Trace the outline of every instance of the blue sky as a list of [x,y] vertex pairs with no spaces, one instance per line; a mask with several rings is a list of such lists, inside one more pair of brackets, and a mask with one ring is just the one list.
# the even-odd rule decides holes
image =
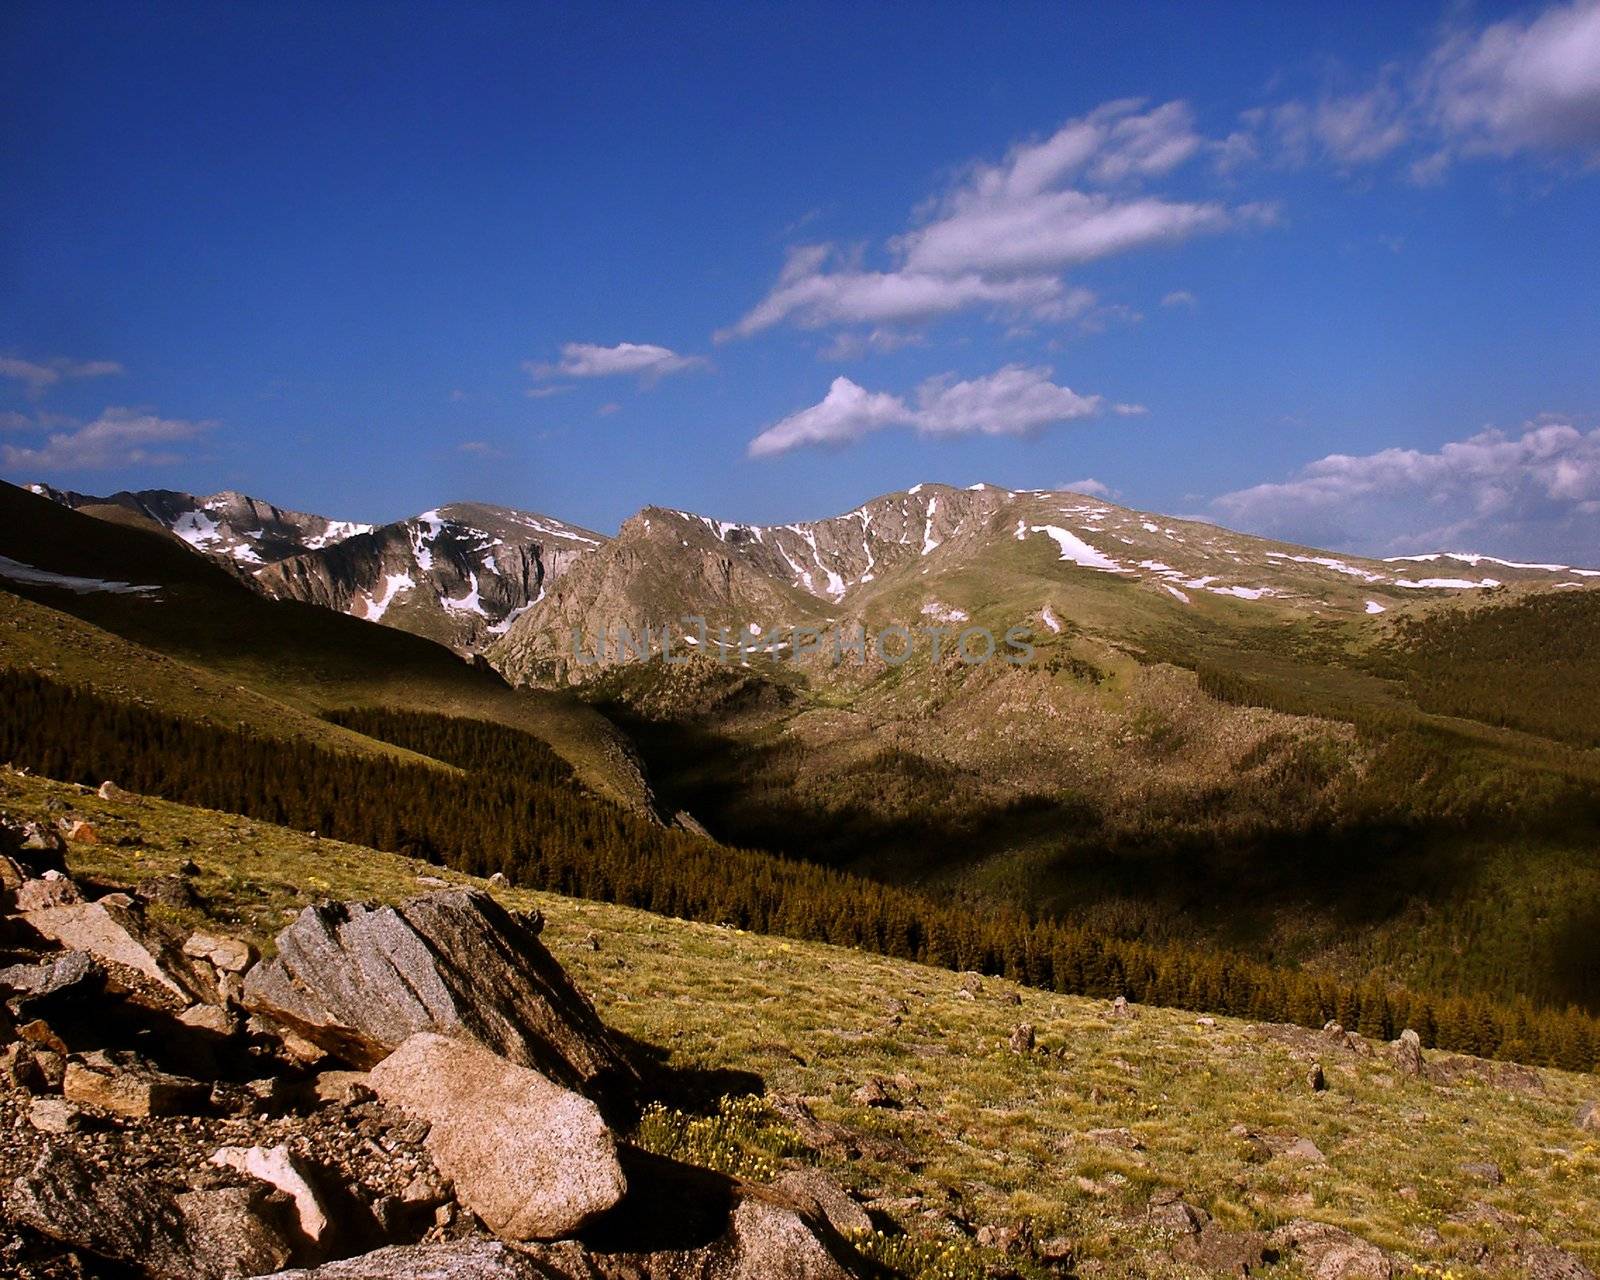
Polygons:
[[647,502],[759,522],[819,517],[918,481],[1094,485],[1122,502],[1352,550],[1384,553],[1430,546],[1600,562],[1600,2],[1551,5],[747,5],[709,6],[9,4],[0,20],[0,475],[100,492],[123,487],[238,488],[297,508],[374,521],[469,497],[533,508],[608,531]]

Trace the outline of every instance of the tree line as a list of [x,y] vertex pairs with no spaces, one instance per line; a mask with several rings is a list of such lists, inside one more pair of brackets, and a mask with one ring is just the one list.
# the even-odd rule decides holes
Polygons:
[[1315,1027],[1331,1019],[1379,1039],[1413,1026],[1430,1046],[1586,1071],[1600,1062],[1600,1021],[1574,1008],[1551,1009],[1468,996],[1435,999],[1373,979],[1359,984],[1254,961],[1232,953],[1120,938],[1009,908],[986,909],[934,898],[804,862],[728,846],[656,823],[589,794],[544,742],[500,725],[421,713],[349,710],[335,718],[358,731],[458,767],[459,772],[408,759],[343,752],[303,739],[277,738],[174,716],[31,673],[0,671],[0,757],[58,779],[92,785],[108,777],[133,790],[436,861],[472,875],[502,873],[515,884],[760,932],[843,945],[959,970],[976,970],[1066,994],[1135,1001]]

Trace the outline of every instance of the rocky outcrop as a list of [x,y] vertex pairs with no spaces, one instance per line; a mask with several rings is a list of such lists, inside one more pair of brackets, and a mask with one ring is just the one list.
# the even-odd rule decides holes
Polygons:
[[354,1067],[370,1067],[419,1031],[476,1041],[515,1064],[536,1069],[557,1083],[598,1101],[617,1101],[636,1090],[639,1078],[589,1004],[538,939],[538,917],[513,915],[482,891],[448,891],[417,897],[397,907],[369,907],[355,902],[311,907],[277,937],[278,956],[250,971],[243,986],[246,1006],[282,1023]]
[[1269,1237],[1272,1247],[1281,1253],[1293,1251],[1310,1280],[1391,1280],[1397,1270],[1393,1257],[1383,1249],[1337,1226],[1308,1220],[1296,1219],[1277,1229]]
[[[12,949],[0,975],[5,1044],[0,1050],[0,1122],[11,1145],[0,1151],[0,1216],[15,1238],[0,1245],[0,1270],[22,1250],[45,1262],[28,1276],[111,1273],[191,1280],[282,1274],[325,1277],[468,1277],[555,1280],[849,1280],[875,1273],[846,1240],[871,1226],[864,1209],[818,1170],[792,1170],[775,1186],[754,1185],[633,1149],[613,1131],[598,1099],[630,1094],[639,1081],[589,1004],[538,939],[539,919],[510,914],[484,894],[446,890],[388,909],[349,904],[307,910],[280,937],[277,957],[261,964],[245,942],[203,930],[181,942],[146,921],[138,900],[112,892],[90,902],[67,876],[36,877],[10,862]],[[309,1072],[306,1063],[332,1051],[371,1070]],[[244,1025],[228,997],[247,995],[257,1013]],[[875,1156],[898,1159],[906,1152],[879,1138]]]
[[[21,922],[41,936],[65,948],[82,951],[111,966],[123,968],[170,994],[181,1006],[195,999],[214,998],[217,993],[182,953],[175,940],[147,921],[139,903],[127,894],[113,893],[92,902],[75,901],[59,891],[52,898],[18,892]],[[39,880],[35,884],[50,885],[50,880]]]
[[620,1202],[627,1185],[617,1158],[616,1141],[593,1102],[483,1048],[423,1032],[408,1039],[370,1072],[369,1085],[383,1102],[398,1107],[430,1125],[426,1143],[441,1172],[454,1181],[459,1198],[498,1235],[509,1240],[549,1240],[574,1234]]

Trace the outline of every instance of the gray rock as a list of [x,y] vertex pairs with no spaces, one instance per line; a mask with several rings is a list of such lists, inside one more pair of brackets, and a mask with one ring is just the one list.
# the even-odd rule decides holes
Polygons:
[[181,1192],[174,1199],[183,1223],[186,1250],[195,1261],[196,1273],[227,1277],[247,1276],[280,1270],[294,1258],[296,1244],[288,1224],[287,1199],[258,1184]]
[[48,1237],[112,1260],[138,1265],[150,1275],[177,1280],[206,1274],[195,1266],[186,1243],[184,1220],[170,1188],[161,1183],[97,1168],[63,1145],[48,1145],[31,1170],[15,1179],[5,1201],[6,1215]]
[[1589,1132],[1600,1132],[1600,1102],[1588,1101],[1578,1108],[1575,1118],[1575,1125],[1581,1130]]
[[29,1106],[28,1119],[33,1128],[43,1133],[54,1134],[64,1134],[85,1128],[83,1115],[77,1106],[63,1098],[42,1097],[33,1099]]
[[220,971],[230,973],[243,973],[254,963],[256,956],[254,947],[244,940],[196,930],[183,944],[182,951],[186,956],[206,960]]
[[278,957],[253,968],[245,978],[244,1003],[355,1067],[370,1067],[416,1032],[428,1031],[477,1041],[516,1064],[533,1068],[558,1083],[597,1099],[633,1093],[639,1079],[591,1007],[537,937],[538,920],[510,913],[483,891],[444,891],[415,898],[397,907],[369,907],[355,902],[308,907],[277,939]]
[[1421,1078],[1424,1074],[1425,1068],[1420,1037],[1416,1031],[1406,1028],[1395,1043],[1395,1060],[1397,1068],[1404,1075]]
[[1009,1044],[1012,1051],[1021,1054],[1031,1053],[1034,1049],[1036,1044],[1036,1037],[1034,1027],[1029,1023],[1020,1023],[1015,1026],[1010,1033]]
[[872,1222],[868,1212],[826,1174],[814,1167],[787,1172],[773,1184],[776,1189],[791,1197],[797,1205],[814,1216],[820,1215],[841,1235],[871,1232]]
[[1308,1072],[1306,1077],[1307,1087],[1313,1092],[1321,1092],[1326,1090],[1327,1083],[1325,1074],[1321,1063],[1314,1063]]
[[49,961],[31,965],[13,965],[0,970],[0,993],[11,992],[11,1001],[22,1020],[31,1020],[63,1005],[91,999],[104,991],[105,970],[87,952],[68,951],[52,957]]
[[1269,1238],[1270,1244],[1281,1252],[1294,1251],[1310,1280],[1391,1280],[1396,1270],[1393,1257],[1381,1248],[1341,1228],[1328,1224],[1297,1218],[1273,1232]]
[[[174,940],[145,919],[142,911],[125,895],[111,894],[94,902],[62,901],[56,904],[20,910],[24,922],[37,932],[66,948],[87,952],[104,963],[132,970],[186,1004],[195,999],[215,999],[215,987],[182,955]],[[23,896],[19,891],[19,908]]]
[[453,1181],[458,1198],[502,1238],[513,1240],[554,1239],[573,1234],[619,1203],[628,1186],[617,1157],[616,1141],[593,1102],[550,1081],[536,1071],[507,1061],[476,1045],[425,1032],[411,1037],[370,1071],[368,1083],[380,1100],[430,1125],[425,1143],[441,1173]]
[[[540,1253],[555,1256],[537,1259],[497,1241],[467,1239],[445,1243],[389,1247],[312,1269],[277,1272],[270,1280],[568,1280],[593,1280],[596,1273],[585,1266],[582,1247],[572,1244]],[[563,1269],[562,1255],[571,1259],[570,1267]]]
[[1498,1186],[1504,1182],[1504,1175],[1499,1166],[1490,1162],[1470,1161],[1459,1164],[1460,1172],[1470,1179],[1485,1185]]

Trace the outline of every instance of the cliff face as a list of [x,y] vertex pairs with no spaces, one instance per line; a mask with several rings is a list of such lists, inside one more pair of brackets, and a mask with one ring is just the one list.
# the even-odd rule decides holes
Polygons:
[[493,641],[557,579],[604,540],[597,535],[546,517],[478,504],[456,504],[357,534],[333,545],[292,556],[257,572],[257,581],[268,594],[304,601],[420,634],[465,651],[477,651]]
[[157,526],[276,597],[294,599],[410,631],[466,652],[477,652],[498,638],[509,624],[586,553],[603,546],[604,537],[551,517],[478,503],[452,504],[406,520],[378,526],[289,510],[231,490],[203,497],[177,491],[147,490],[100,497],[34,485],[33,492],[84,513]]

